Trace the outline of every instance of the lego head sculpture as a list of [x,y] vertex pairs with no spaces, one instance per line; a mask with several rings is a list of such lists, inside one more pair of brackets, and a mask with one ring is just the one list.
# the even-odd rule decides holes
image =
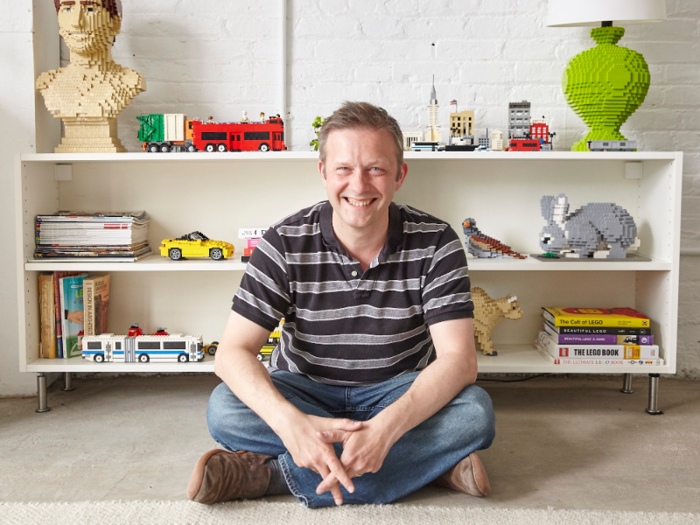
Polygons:
[[121,0],[54,0],[58,17],[59,31],[71,53],[71,62],[67,67],[43,73],[37,80],[36,87],[42,93],[48,110],[57,118],[61,118],[65,126],[65,136],[55,152],[113,152],[126,151],[117,137],[117,116],[138,93],[146,90],[145,82],[139,73],[116,64],[112,59],[111,48],[121,27],[122,13]]
[[603,25],[592,29],[591,36],[598,45],[575,56],[567,66],[562,79],[562,86],[567,102],[589,127],[589,132],[583,139],[572,146],[571,151],[588,151],[588,140],[627,140],[620,132],[620,127],[644,101],[650,85],[650,72],[642,54],[616,44],[626,32],[623,27],[613,27],[613,20],[617,23],[639,23],[658,22],[666,19],[664,0],[589,0],[585,2],[566,0],[549,0],[549,15],[547,25],[552,26]]
[[121,0],[76,1],[54,0],[57,12],[59,25],[59,33],[72,54],[78,55],[90,59],[97,55],[108,55],[113,44],[116,36],[120,32],[122,11]]

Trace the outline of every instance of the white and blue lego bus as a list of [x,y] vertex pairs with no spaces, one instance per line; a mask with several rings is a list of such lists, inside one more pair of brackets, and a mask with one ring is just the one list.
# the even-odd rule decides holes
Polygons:
[[137,362],[141,363],[156,362],[195,362],[203,360],[205,355],[201,336],[192,336],[179,334],[161,335],[148,335],[132,336],[108,334],[102,334],[98,336],[84,336],[82,340],[82,358],[98,362]]

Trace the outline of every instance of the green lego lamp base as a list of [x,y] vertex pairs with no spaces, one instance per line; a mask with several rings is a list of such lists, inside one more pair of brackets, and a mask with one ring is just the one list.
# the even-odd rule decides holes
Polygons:
[[583,139],[572,146],[571,151],[588,151],[587,142],[591,140],[627,140],[620,132],[620,127],[643,102],[649,89],[650,77],[648,66],[642,55],[635,51],[616,45],[625,32],[624,28],[607,26],[594,28],[590,35],[599,45],[572,58],[565,70],[562,81],[562,86],[567,102],[589,127],[589,132]]

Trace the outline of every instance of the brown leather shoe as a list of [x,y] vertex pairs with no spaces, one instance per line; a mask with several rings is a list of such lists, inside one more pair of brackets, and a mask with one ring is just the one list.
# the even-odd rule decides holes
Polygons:
[[210,504],[237,499],[249,499],[263,497],[267,488],[272,474],[265,462],[270,456],[256,453],[241,451],[235,453],[220,449],[214,449],[204,454],[198,461],[191,476],[187,490],[188,498],[199,503]]
[[482,462],[475,453],[472,453],[432,482],[431,484],[447,488],[477,497],[489,496],[491,490],[489,480]]

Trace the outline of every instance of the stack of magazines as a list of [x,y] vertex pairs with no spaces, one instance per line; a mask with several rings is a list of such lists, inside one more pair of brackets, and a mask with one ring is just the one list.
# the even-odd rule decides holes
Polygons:
[[540,351],[558,365],[637,365],[656,366],[663,365],[664,361],[660,356],[659,346],[654,344],[654,339],[650,329],[650,318],[631,308],[567,308],[543,307],[544,329],[537,338],[536,345]]
[[151,249],[148,243],[148,233],[149,217],[145,211],[92,213],[68,211],[60,211],[51,215],[40,215],[36,217],[36,242],[35,259],[41,261],[69,260],[78,261],[88,258],[101,261],[135,261],[151,253]]

